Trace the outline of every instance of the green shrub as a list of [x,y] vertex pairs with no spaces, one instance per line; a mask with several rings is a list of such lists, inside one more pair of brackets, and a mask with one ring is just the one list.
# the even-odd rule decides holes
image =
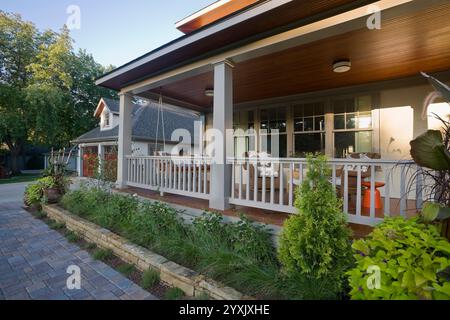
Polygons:
[[183,299],[185,295],[183,291],[181,289],[174,287],[175,288],[170,288],[166,291],[165,295],[165,299],[168,300],[181,300]]
[[279,258],[287,277],[296,277],[300,276],[309,280],[325,281],[331,290],[335,292],[336,296],[342,292],[346,272],[351,264],[350,232],[346,224],[345,217],[341,210],[341,200],[337,198],[334,188],[329,181],[330,175],[330,170],[325,156],[314,156],[308,155],[308,171],[305,180],[297,190],[295,204],[299,213],[290,217],[286,222],[280,239]]
[[108,249],[96,249],[93,254],[93,258],[97,260],[100,260],[104,262],[107,261],[113,257],[113,253],[112,250]]
[[75,243],[80,241],[81,239],[81,237],[72,231],[68,231],[70,232],[67,232],[65,236],[67,240],[71,243]]
[[124,263],[125,264],[119,264],[121,265],[117,266],[117,270],[122,274],[127,277],[129,277],[132,273],[136,271],[135,267],[133,265]]
[[[450,284],[449,279],[445,279],[444,272],[450,265],[450,243],[439,235],[437,228],[432,225],[420,224],[417,219],[407,220],[403,218],[392,218],[386,220],[374,229],[367,239],[355,241],[353,245],[356,261],[356,267],[348,272],[352,299],[450,299]],[[369,289],[368,282],[373,273],[367,271],[370,266],[377,266],[381,273],[380,283],[381,287]]]
[[159,283],[160,281],[160,276],[158,271],[151,269],[149,269],[143,273],[142,281],[141,286],[145,289],[149,289],[153,287]]
[[60,230],[65,228],[65,223],[55,221],[51,221],[49,224],[49,227],[54,230]]

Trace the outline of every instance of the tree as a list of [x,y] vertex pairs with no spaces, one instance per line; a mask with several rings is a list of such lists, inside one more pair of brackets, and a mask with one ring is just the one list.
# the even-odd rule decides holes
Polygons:
[[35,58],[37,51],[37,30],[31,23],[23,22],[19,15],[7,14],[0,11],[0,143],[5,143],[10,151],[12,159],[12,170],[15,174],[18,170],[17,163],[17,157],[23,152],[23,148],[26,141],[29,130],[30,117],[26,110],[25,94],[24,90],[28,86],[31,76],[31,72],[28,68]]
[[5,13],[0,11],[0,121],[0,143],[5,143],[12,155],[12,171],[18,173],[17,157],[21,154],[26,143],[34,143],[56,147],[68,146],[71,140],[95,126],[93,113],[101,96],[115,98],[115,93],[109,90],[95,86],[95,79],[112,67],[106,68],[96,62],[92,56],[81,50],[77,53],[73,53],[72,42],[69,31],[65,26],[59,33],[49,30],[41,33],[31,23],[23,21],[19,15]]

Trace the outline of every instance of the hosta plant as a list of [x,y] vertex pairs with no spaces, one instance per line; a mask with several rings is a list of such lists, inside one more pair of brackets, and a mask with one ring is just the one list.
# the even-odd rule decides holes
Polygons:
[[[366,239],[355,241],[352,246],[355,252],[356,266],[348,272],[351,289],[350,295],[352,299],[384,299],[388,300],[397,299],[423,300],[444,299],[450,299],[450,283],[448,279],[450,263],[450,244],[446,239],[441,237],[435,225],[420,223],[418,219],[407,220],[399,217],[387,219],[375,229]],[[378,274],[373,270],[379,270]]]

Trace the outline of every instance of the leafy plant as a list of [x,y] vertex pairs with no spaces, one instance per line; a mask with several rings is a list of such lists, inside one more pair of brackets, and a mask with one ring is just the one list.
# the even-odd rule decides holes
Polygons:
[[81,239],[81,237],[79,235],[72,231],[68,231],[65,236],[67,240],[71,243],[76,243],[80,241]]
[[[356,267],[348,272],[351,289],[350,296],[355,299],[450,299],[450,282],[440,274],[447,271],[450,265],[450,243],[440,236],[435,225],[419,223],[418,219],[407,220],[403,218],[391,218],[386,220],[374,229],[367,239],[355,241],[352,246],[355,251]],[[376,266],[380,271],[380,287],[371,289],[367,286],[371,273],[367,269],[372,266]]]
[[135,267],[133,265],[124,263],[125,264],[119,264],[121,265],[117,266],[117,270],[122,274],[127,277],[129,277],[132,273],[136,271]]
[[53,177],[45,177],[41,178],[34,183],[28,185],[25,190],[24,197],[24,202],[29,206],[39,204],[43,201],[44,197],[44,193],[46,189],[53,188],[57,185]]
[[49,225],[50,228],[54,230],[60,230],[65,228],[65,224],[64,223],[55,221],[51,221]]
[[158,271],[151,269],[149,269],[143,273],[142,280],[142,284],[141,284],[144,289],[149,289],[153,287],[159,283],[160,281],[160,276]]
[[280,240],[279,259],[287,275],[293,277],[299,276],[319,281],[325,279],[337,296],[342,291],[346,272],[351,264],[350,232],[346,224],[345,217],[341,210],[341,200],[337,198],[335,191],[329,180],[331,173],[325,156],[317,156],[307,155],[308,169],[305,181],[296,191],[296,200],[295,204],[299,212],[291,217],[286,221]]
[[183,299],[185,295],[183,291],[181,289],[174,287],[175,288],[170,288],[166,291],[165,295],[165,299],[168,300],[181,300]]
[[94,251],[93,256],[94,259],[102,261],[107,261],[113,257],[113,253],[112,250],[108,249],[98,249]]

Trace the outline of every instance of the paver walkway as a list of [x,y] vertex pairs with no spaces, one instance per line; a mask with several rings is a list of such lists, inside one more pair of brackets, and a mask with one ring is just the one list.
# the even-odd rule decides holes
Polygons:
[[[0,202],[0,300],[7,299],[69,300],[67,299],[83,300],[102,299],[100,300],[127,299],[139,300],[144,299],[152,300],[156,298],[110,267],[102,262],[93,260],[88,253],[77,246],[68,242],[62,235],[51,229],[43,222],[34,218],[21,208],[21,202],[6,202],[4,200]],[[70,290],[65,286],[68,277],[67,268],[72,265],[77,265],[81,270],[81,290]],[[2,198],[2,190],[0,190],[0,198]]]

